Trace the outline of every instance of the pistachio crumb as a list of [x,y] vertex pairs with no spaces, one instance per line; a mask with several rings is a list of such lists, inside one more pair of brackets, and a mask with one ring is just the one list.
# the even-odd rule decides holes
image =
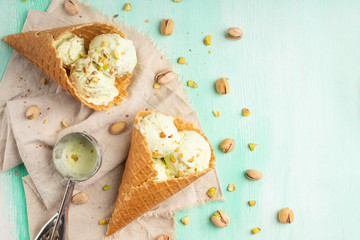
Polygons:
[[256,201],[255,200],[251,200],[248,202],[251,207],[254,207],[256,205]]
[[261,229],[257,227],[252,229],[252,233],[255,234],[259,233],[261,230]]
[[157,81],[155,84],[154,82],[153,88],[158,89],[160,88],[160,85]]
[[227,188],[227,190],[231,192],[235,191],[235,184],[229,184]]
[[108,220],[100,220],[99,223],[99,225],[106,225],[108,222]]
[[68,126],[68,122],[66,121],[61,121],[61,125],[66,128]]
[[109,185],[104,185],[103,188],[104,192],[105,191],[109,190]]
[[254,151],[257,145],[258,144],[253,143],[249,143],[248,145],[251,151]]
[[178,63],[181,64],[186,64],[186,61],[184,57],[179,57],[178,59]]
[[182,217],[181,221],[184,225],[188,225],[189,223],[189,216],[187,216],[183,218]]
[[123,9],[125,11],[131,11],[131,4],[130,3],[126,3]]
[[220,112],[220,111],[213,110],[213,114],[215,117],[219,117],[221,113]]
[[187,83],[188,86],[191,87],[198,88],[198,86],[193,80],[189,80]]

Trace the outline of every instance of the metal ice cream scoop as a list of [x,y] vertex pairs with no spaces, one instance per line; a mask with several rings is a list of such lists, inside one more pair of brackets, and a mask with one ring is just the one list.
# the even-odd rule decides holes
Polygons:
[[67,240],[67,218],[70,202],[74,188],[76,182],[82,182],[92,177],[100,168],[102,161],[102,152],[99,144],[96,139],[84,132],[74,132],[66,135],[59,139],[53,149],[52,159],[56,170],[64,179],[68,180],[68,182],[65,194],[59,210],[55,214],[43,227],[35,238],[35,240]]

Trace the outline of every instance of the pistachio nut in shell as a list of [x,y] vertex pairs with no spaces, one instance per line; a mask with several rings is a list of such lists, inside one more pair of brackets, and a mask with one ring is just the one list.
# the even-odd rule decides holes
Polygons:
[[163,234],[159,235],[156,239],[157,240],[170,240],[170,237],[168,235]]
[[71,15],[75,15],[79,13],[80,11],[80,9],[77,3],[75,2],[77,1],[71,0],[66,0],[64,3],[64,7],[68,14]]
[[249,169],[251,170],[247,170],[245,174],[246,177],[251,180],[256,181],[262,179],[263,175],[260,171],[253,169]]
[[166,84],[176,79],[176,73],[171,70],[164,70],[166,71],[159,72],[155,77],[155,81],[159,83],[160,84]]
[[228,94],[229,92],[229,84],[227,78],[221,78],[216,81],[216,89],[219,94]]
[[240,40],[243,36],[243,32],[241,28],[233,27],[231,28],[229,28],[227,32],[227,38],[233,40]]
[[220,228],[228,227],[226,226],[229,224],[230,220],[229,216],[223,211],[221,210],[217,210],[217,212],[216,212],[211,216],[211,220],[214,225]]
[[227,138],[223,140],[220,145],[220,149],[225,153],[231,152],[234,148],[235,147],[235,143],[234,139]]
[[280,222],[284,224],[289,223],[289,224],[293,222],[294,218],[294,214],[292,210],[289,208],[284,208],[280,210],[278,214],[278,218]]
[[35,118],[39,115],[40,111],[38,106],[37,105],[34,105],[30,106],[27,110],[25,114],[25,117],[30,120],[34,119]]
[[89,198],[88,194],[84,192],[80,192],[76,194],[72,197],[72,203],[76,204],[78,205],[83,204],[88,202]]
[[174,29],[174,22],[173,20],[169,18],[170,19],[163,19],[160,26],[160,32],[164,35],[171,35],[173,33]]

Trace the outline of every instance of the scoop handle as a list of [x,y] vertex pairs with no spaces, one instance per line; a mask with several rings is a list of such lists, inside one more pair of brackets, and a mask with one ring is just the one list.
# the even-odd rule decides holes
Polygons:
[[[58,216],[54,226],[53,231],[51,235],[50,240],[54,240],[56,235],[56,232],[59,231],[58,234],[59,238],[56,239],[62,240],[66,240],[67,238],[67,220],[68,210],[70,205],[70,201],[72,196],[75,184],[76,183],[70,180],[69,179],[67,186],[65,194],[60,208],[58,212]],[[62,228],[59,228],[59,227],[61,223]]]

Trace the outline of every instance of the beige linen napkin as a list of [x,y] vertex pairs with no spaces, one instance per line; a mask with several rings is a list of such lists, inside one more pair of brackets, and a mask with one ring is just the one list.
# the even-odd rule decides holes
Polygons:
[[[129,95],[120,106],[114,107],[106,112],[96,112],[84,106],[74,98],[51,81],[46,85],[40,85],[40,78],[47,78],[34,66],[14,51],[0,86],[0,119],[3,127],[0,132],[0,148],[1,152],[0,165],[3,169],[11,168],[20,162],[20,156],[30,175],[23,178],[27,204],[30,236],[34,237],[43,225],[56,211],[62,198],[66,183],[54,170],[51,159],[51,147],[60,136],[73,131],[86,131],[98,139],[103,149],[104,155],[102,169],[90,180],[76,185],[75,193],[81,190],[90,194],[90,200],[87,204],[78,206],[72,205],[69,212],[69,239],[99,239],[105,235],[105,226],[98,225],[99,220],[108,219],[114,206],[118,188],[121,180],[122,169],[128,153],[133,120],[137,111],[145,108],[154,109],[178,116],[200,127],[196,112],[186,101],[179,82],[175,81],[157,90],[152,88],[154,75],[159,71],[171,67],[148,37],[122,24],[118,24],[120,29],[133,41],[137,50],[138,62],[129,90]],[[205,193],[208,188],[214,186],[220,189],[217,176],[214,170],[115,234],[114,239],[153,239],[160,233],[172,234],[174,230],[173,212],[178,209],[209,201]],[[63,1],[54,0],[46,13],[31,9],[24,25],[24,30],[40,30],[84,22],[97,21],[113,21],[109,18],[104,16],[81,4],[81,16],[68,17],[63,8]],[[111,124],[120,120],[128,122],[129,126],[125,132],[117,136],[110,135],[107,130]],[[27,107],[34,104],[40,107],[41,115],[32,121],[26,120],[23,115]],[[60,121],[68,121],[69,127],[65,129],[61,128]],[[105,192],[101,189],[104,184],[110,185],[110,190]],[[214,199],[221,200],[223,196],[219,190]],[[48,118],[48,124],[42,123]]]

